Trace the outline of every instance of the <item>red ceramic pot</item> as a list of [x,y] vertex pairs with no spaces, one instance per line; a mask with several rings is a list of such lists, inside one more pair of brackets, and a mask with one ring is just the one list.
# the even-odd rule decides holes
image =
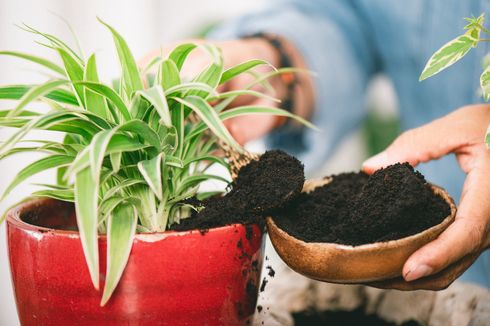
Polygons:
[[[91,325],[241,325],[254,313],[260,276],[263,248],[263,230],[256,225],[247,226],[233,225],[211,229],[204,234],[198,231],[170,232],[136,235],[128,263],[120,282],[109,302],[104,307],[100,307],[101,293],[93,288],[85,261],[78,232],[65,230],[75,227],[75,216],[72,204],[51,200],[34,200],[9,211],[7,219],[9,257],[19,318],[22,325]],[[101,280],[104,280],[106,256],[106,236],[99,236]]]

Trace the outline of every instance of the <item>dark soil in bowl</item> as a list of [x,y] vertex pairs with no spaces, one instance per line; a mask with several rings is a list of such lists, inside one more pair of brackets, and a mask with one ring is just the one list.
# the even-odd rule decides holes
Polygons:
[[306,311],[293,314],[294,324],[296,326],[372,326],[419,326],[421,324],[414,320],[405,321],[401,324],[397,324],[392,322],[386,321],[378,316],[377,315],[367,314],[361,309],[357,309],[352,311],[326,311],[322,312],[310,311]]
[[284,207],[278,211],[274,212],[274,220],[277,225],[291,235],[306,242],[321,242],[358,245],[398,239],[418,233],[439,223],[450,214],[450,208],[443,198],[434,194],[424,177],[407,163],[399,163],[380,170],[369,176],[362,172],[356,173],[347,173],[334,176],[332,182],[309,193],[302,193]]
[[196,229],[205,229],[237,223],[245,224],[262,222],[271,210],[280,207],[287,201],[300,194],[305,180],[304,173],[304,167],[300,161],[284,152],[279,150],[272,150],[264,153],[259,160],[253,161],[241,168],[236,179],[230,186],[231,190],[224,197],[216,197],[200,202],[195,199],[191,199],[193,206],[200,206],[204,208],[190,217],[182,220],[179,224],[172,225],[171,229],[180,231]]

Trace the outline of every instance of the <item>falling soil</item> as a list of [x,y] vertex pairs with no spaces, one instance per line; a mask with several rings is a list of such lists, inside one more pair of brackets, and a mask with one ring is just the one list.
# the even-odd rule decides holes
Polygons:
[[429,185],[421,174],[413,169],[408,163],[399,163],[377,171],[371,176],[361,172],[357,173],[347,173],[334,176],[332,182],[309,193],[302,193],[280,210],[274,213],[274,220],[278,226],[291,235],[306,242],[324,242],[357,245],[397,239],[415,234],[439,223],[450,214],[450,207],[441,197],[434,194]]
[[352,311],[326,311],[324,312],[308,311],[293,313],[294,325],[297,326],[357,326],[361,325],[364,326],[418,326],[422,324],[414,320],[410,320],[406,321],[401,324],[397,324],[392,322],[386,321],[378,316],[371,314],[367,314],[361,309],[357,309]]
[[266,266],[266,269],[268,269],[268,275],[273,278],[274,277],[276,272],[275,271],[272,266],[268,265],[270,266]]
[[237,223],[246,224],[263,222],[265,216],[273,209],[280,207],[288,200],[298,195],[304,185],[304,168],[300,161],[280,150],[273,150],[262,154],[259,160],[253,161],[241,168],[236,179],[231,185],[231,189],[224,197],[215,197],[202,202],[192,199],[192,205],[205,207],[190,217],[182,220],[179,224],[172,225],[171,229],[180,231],[196,229],[205,229]]

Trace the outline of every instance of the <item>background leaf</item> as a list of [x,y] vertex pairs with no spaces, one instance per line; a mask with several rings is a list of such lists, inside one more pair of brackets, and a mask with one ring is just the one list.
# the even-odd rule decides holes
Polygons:
[[427,78],[436,74],[446,68],[459,61],[462,57],[468,53],[468,51],[478,43],[478,39],[476,39],[469,35],[465,34],[454,39],[442,46],[439,50],[434,53],[428,61],[423,71],[420,76],[419,80],[421,81]]

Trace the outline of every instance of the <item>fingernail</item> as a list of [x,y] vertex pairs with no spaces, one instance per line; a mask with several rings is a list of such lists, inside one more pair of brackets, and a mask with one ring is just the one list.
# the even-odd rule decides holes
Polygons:
[[383,167],[387,164],[388,160],[388,156],[386,152],[384,151],[383,151],[368,159],[361,165],[364,167],[373,168],[377,169]]
[[404,275],[405,280],[409,282],[429,275],[432,274],[433,270],[432,268],[426,265],[420,265],[409,271]]

